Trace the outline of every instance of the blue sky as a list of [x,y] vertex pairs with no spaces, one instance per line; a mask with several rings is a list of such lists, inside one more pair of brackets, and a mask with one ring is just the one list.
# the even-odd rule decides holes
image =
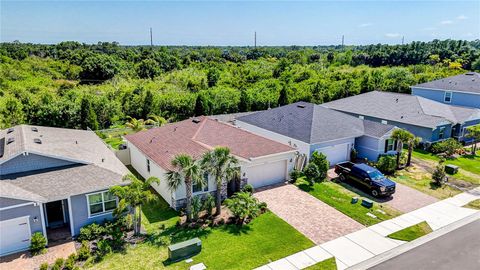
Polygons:
[[253,31],[257,31],[257,45],[320,45],[339,44],[345,34],[345,44],[400,43],[403,35],[407,43],[413,40],[428,41],[434,39],[464,39],[471,40],[480,38],[480,1],[407,1],[376,0],[325,1],[136,1],[36,1],[0,0],[0,42],[18,40],[23,42],[46,43],[55,43],[66,40],[72,40],[89,43],[95,43],[99,41],[116,41],[126,45],[149,44],[149,27],[153,28],[154,44],[161,45],[253,45]]

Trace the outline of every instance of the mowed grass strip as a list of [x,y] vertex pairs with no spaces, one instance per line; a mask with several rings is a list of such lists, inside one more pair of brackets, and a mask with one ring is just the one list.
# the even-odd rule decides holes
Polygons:
[[327,259],[309,267],[305,268],[304,270],[336,270],[337,268],[336,261],[334,257]]
[[473,201],[472,201],[469,203],[463,206],[465,207],[477,210],[480,210],[480,199],[478,199]]
[[412,241],[429,233],[433,231],[426,221],[420,223],[406,228],[397,232],[388,235],[388,237],[393,239],[405,241]]
[[[329,181],[325,181],[320,183],[316,183],[312,186],[309,186],[307,182],[300,178],[297,182],[297,186],[308,193],[358,222],[366,226],[373,225],[382,221],[390,219],[402,214],[401,212],[390,207],[384,204],[380,204],[375,202],[373,207],[369,209],[361,205],[361,197],[358,202],[354,204],[352,202],[352,197],[359,197],[357,193],[352,192],[338,184]],[[376,216],[377,219],[367,215],[368,212]]]

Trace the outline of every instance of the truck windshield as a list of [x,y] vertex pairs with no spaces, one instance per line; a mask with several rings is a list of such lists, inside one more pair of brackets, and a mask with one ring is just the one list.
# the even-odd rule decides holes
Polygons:
[[380,171],[376,170],[374,171],[368,172],[368,174],[370,178],[370,179],[374,180],[381,179],[384,177],[382,173]]

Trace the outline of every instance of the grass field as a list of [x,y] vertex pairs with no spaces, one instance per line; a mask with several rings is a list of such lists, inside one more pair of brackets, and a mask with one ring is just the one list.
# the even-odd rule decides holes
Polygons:
[[420,223],[406,228],[397,232],[388,235],[388,237],[393,239],[405,241],[412,241],[431,232],[432,232],[432,230],[428,224],[425,221]]
[[[402,214],[402,213],[384,204],[374,203],[373,207],[369,209],[361,205],[360,199],[356,204],[352,204],[351,201],[352,197],[359,197],[359,195],[347,189],[336,183],[328,181],[317,183],[310,187],[305,180],[299,179],[297,182],[297,186],[301,189],[309,193],[315,197],[362,224],[366,226],[372,225],[392,218]],[[379,218],[374,218],[367,215],[367,213],[371,213]],[[386,213],[384,214],[378,211],[379,210],[380,210]]]

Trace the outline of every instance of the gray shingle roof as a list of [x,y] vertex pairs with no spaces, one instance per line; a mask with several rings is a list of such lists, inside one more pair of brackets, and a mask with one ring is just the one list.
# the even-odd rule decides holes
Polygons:
[[476,93],[480,94],[480,73],[472,72],[467,72],[469,73],[449,77],[420,84],[411,87],[427,88],[432,89],[448,90],[453,91],[472,93]]
[[363,121],[364,125],[364,134],[367,135],[374,137],[379,138],[383,136],[395,128],[395,126],[387,124],[382,124],[377,122],[366,120]]
[[[90,131],[57,128],[25,125],[13,126],[13,132],[8,133],[8,129],[0,130],[0,139],[5,137],[4,152],[0,159],[0,197],[15,198],[36,201],[49,201],[67,197],[71,195],[80,194],[106,188],[122,183],[122,176],[128,173],[128,169],[117,159],[115,155],[94,132]],[[72,167],[65,167],[7,175],[1,175],[1,167],[8,161],[24,153],[30,153],[74,162],[76,165]],[[41,139],[41,144],[35,143],[33,139]],[[7,144],[8,138],[14,138],[13,142]]]
[[[311,144],[323,142],[338,139],[361,136],[365,134],[364,121],[344,113],[338,112],[315,104],[304,102],[298,102],[292,104],[240,117],[237,120],[289,137]],[[367,129],[373,134],[378,135],[382,129],[374,130],[375,124],[368,124]]]
[[446,123],[462,123],[466,121],[480,117],[480,110],[476,109],[448,105],[427,99],[422,97],[405,94],[387,92],[374,91],[346,98],[322,104],[322,106],[344,112],[352,113],[367,116],[419,126],[433,128]]

